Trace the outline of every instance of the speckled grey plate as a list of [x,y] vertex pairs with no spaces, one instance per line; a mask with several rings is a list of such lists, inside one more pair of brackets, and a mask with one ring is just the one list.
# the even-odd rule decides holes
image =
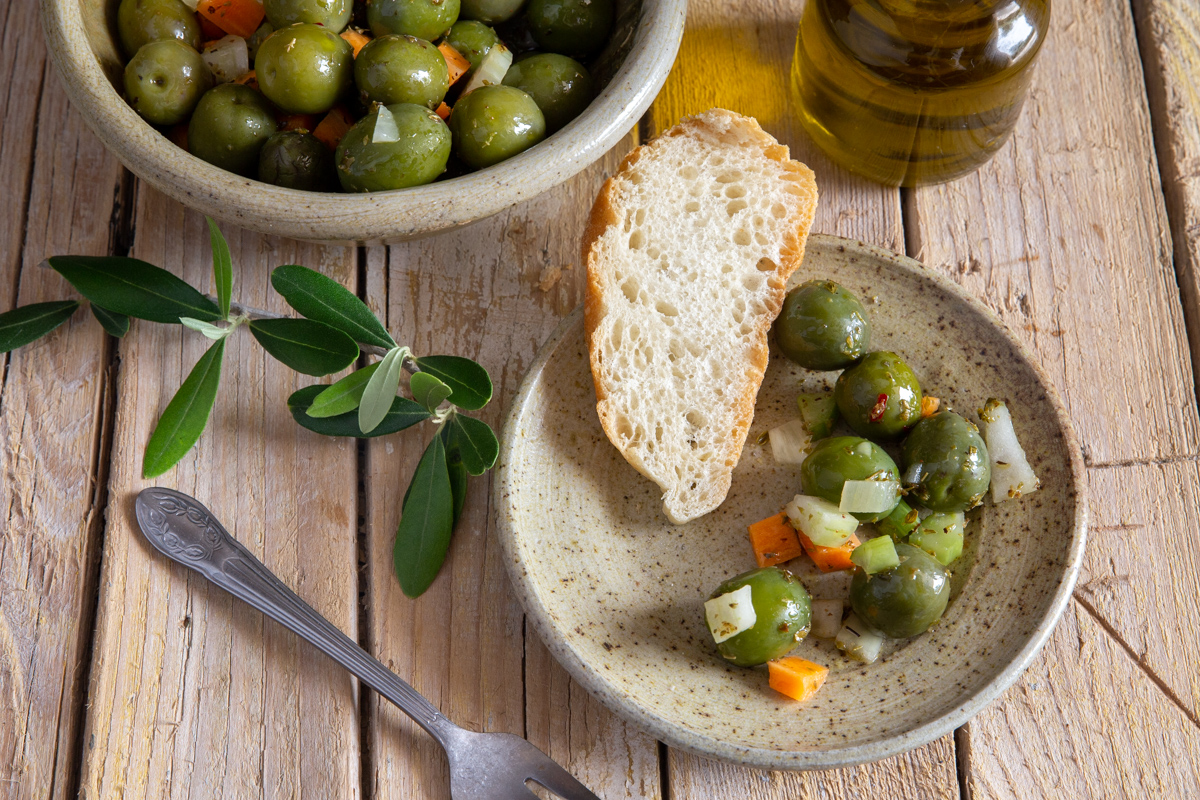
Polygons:
[[[798,467],[779,466],[756,440],[760,433],[795,416],[795,394],[831,385],[836,373],[810,373],[774,355],[758,398],[755,419],[728,497],[717,511],[683,526],[672,526],[662,514],[659,489],[626,463],[605,437],[598,423],[580,312],[569,317],[547,343],[523,383],[505,427],[496,496],[502,542],[516,590],[542,638],[569,672],[608,707],[667,743],[709,756],[765,768],[800,769],[830,768],[882,758],[924,744],[959,726],[1013,682],[1052,632],[1075,583],[1084,548],[1086,507],[1083,461],[1062,404],[1029,354],[991,312],[951,282],[907,258],[850,240],[814,235],[795,283],[815,277],[831,277],[864,298],[881,298],[868,307],[874,325],[873,349],[897,350],[912,364],[929,392],[969,417],[992,394],[1008,400],[1019,436],[1043,485],[1037,493],[995,508],[989,503],[969,516],[966,553],[955,565],[954,596],[942,622],[927,634],[896,644],[871,667],[849,662],[827,640],[805,639],[796,653],[830,667],[830,677],[816,697],[801,705],[769,690],[765,672],[728,666],[716,653],[703,621],[702,601],[721,580],[754,567],[745,526],[778,510],[799,488]],[[808,570],[802,575],[816,597],[837,593],[845,574],[823,576]]]

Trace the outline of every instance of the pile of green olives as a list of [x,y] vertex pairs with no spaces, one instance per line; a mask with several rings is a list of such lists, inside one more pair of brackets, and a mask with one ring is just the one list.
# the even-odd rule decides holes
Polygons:
[[492,165],[523,152],[570,123],[592,101],[597,88],[585,63],[605,48],[615,22],[614,0],[260,0],[201,0],[196,12],[181,0],[120,0],[117,11],[117,36],[127,59],[123,82],[126,99],[141,116],[198,157],[238,175],[289,188],[316,191],[374,192],[405,188]]

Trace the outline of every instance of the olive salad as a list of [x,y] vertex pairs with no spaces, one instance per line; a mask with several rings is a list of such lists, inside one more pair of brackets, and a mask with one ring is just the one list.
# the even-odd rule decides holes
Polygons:
[[124,72],[124,95],[137,113],[195,156],[231,172],[279,186],[312,191],[369,192],[407,188],[490,166],[528,149],[579,116],[596,92],[586,64],[606,46],[614,23],[614,0],[161,0],[120,0],[117,12],[119,42],[128,60]]
[[[870,350],[871,324],[863,304],[843,287],[829,280],[813,280],[791,290],[774,325],[775,342],[784,355],[811,371],[842,370],[831,396],[805,394],[798,397],[798,418],[768,432],[766,438],[777,461],[798,465],[801,494],[794,496],[781,514],[750,526],[750,539],[759,567],[720,584],[705,604],[706,622],[722,657],[739,667],[770,666],[771,686],[796,699],[810,698],[823,681],[829,668],[787,655],[808,633],[832,639],[847,657],[865,663],[875,662],[885,641],[921,635],[942,618],[949,600],[951,571],[963,552],[966,513],[980,506],[990,489],[994,504],[1037,490],[1038,482],[1017,439],[1007,406],[994,398],[978,411],[979,425],[924,394],[918,377],[898,353]],[[813,599],[797,577],[778,564],[806,556],[821,572],[849,571],[848,596]],[[841,420],[847,435],[833,435]]]

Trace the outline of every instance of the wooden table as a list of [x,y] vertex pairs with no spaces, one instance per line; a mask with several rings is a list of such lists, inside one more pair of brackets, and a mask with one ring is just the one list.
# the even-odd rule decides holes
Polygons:
[[[754,116],[816,170],[822,195],[815,230],[863,239],[909,254],[952,277],[993,307],[1038,355],[1070,408],[1087,458],[1093,519],[1083,576],[1052,640],[1020,681],[956,734],[884,762],[823,774],[764,773],[707,761],[660,745],[605,710],[569,679],[530,630],[510,589],[493,536],[487,480],[475,480],[445,570],[419,601],[405,599],[392,575],[391,548],[402,491],[424,445],[416,435],[359,443],[319,438],[293,424],[282,400],[302,382],[243,336],[233,337],[212,424],[197,448],[161,480],[209,503],[283,580],[468,728],[523,733],[607,798],[985,798],[1200,797],[1200,435],[1193,361],[1200,345],[1200,12],[1191,0],[1060,0],[1022,119],[1011,142],[979,173],[947,185],[904,192],[871,185],[830,165],[800,132],[785,90],[800,0],[694,0],[678,64],[643,125],[604,159],[555,191],[460,232],[391,248],[318,247],[226,228],[237,269],[235,298],[282,311],[268,283],[269,267],[296,261],[322,270],[360,292],[418,352],[454,352],[478,358],[497,380],[499,399],[483,415],[495,425],[540,344],[581,298],[580,234],[593,194],[626,150],[686,114],[719,104]],[[149,428],[206,342],[176,327],[139,324],[119,343],[82,312],[43,341],[0,360],[0,798],[446,798],[446,766],[437,746],[395,711],[274,624],[149,551],[130,527]],[[44,51],[33,1],[4,3],[0,77],[0,308],[73,295],[41,259],[58,253],[131,253],[207,286],[209,265],[203,221],[124,172],[72,112]]]

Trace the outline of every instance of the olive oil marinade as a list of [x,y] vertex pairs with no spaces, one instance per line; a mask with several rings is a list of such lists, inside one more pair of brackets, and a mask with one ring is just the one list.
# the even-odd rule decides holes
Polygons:
[[885,184],[910,186],[948,180],[978,168],[1004,143],[1016,122],[1032,75],[1029,68],[1041,45],[1049,20],[1049,0],[808,0],[801,22],[792,70],[792,87],[803,123],[822,149],[844,166]]

